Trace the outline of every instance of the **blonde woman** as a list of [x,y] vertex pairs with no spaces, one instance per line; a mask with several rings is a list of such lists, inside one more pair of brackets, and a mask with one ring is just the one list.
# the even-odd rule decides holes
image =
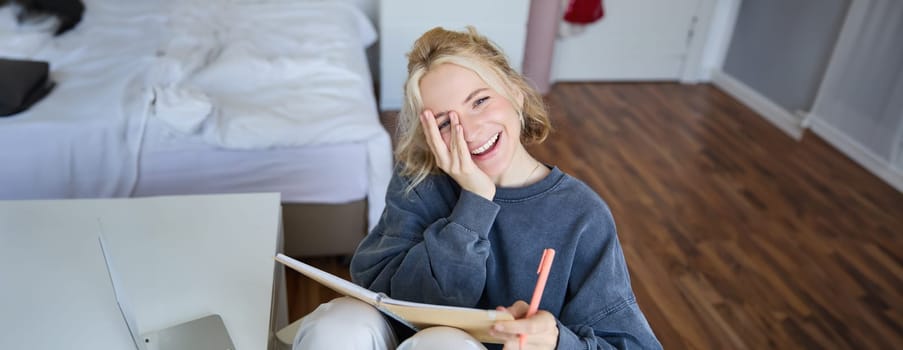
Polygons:
[[[525,333],[528,349],[661,348],[636,302],[611,213],[601,198],[582,182],[533,158],[523,145],[543,141],[550,131],[550,121],[540,97],[508,63],[502,52],[471,27],[466,33],[435,28],[420,36],[410,53],[404,105],[398,119],[397,168],[387,193],[387,205],[379,223],[359,246],[350,264],[353,282],[397,299],[446,305],[496,309],[513,314],[516,320],[498,322],[488,331],[509,349],[519,348],[518,336]],[[296,349],[336,348],[349,349],[481,349],[498,345],[482,344],[462,331],[437,326],[412,335],[368,305],[347,297],[322,305],[303,321],[294,345]],[[538,314],[526,318],[528,303],[536,283],[536,265],[545,247],[557,250]]]

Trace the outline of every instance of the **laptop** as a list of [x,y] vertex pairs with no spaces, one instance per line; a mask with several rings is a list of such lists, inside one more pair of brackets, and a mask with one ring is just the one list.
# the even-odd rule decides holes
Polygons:
[[131,336],[136,350],[236,350],[220,315],[215,314],[202,317],[159,330],[138,335],[136,325],[124,296],[118,292],[118,279],[113,269],[110,257],[106,249],[102,233],[98,238],[119,310]]
[[235,348],[230,338],[220,315],[214,314],[193,320],[160,330],[142,335],[146,347],[137,349],[139,350],[234,350]]

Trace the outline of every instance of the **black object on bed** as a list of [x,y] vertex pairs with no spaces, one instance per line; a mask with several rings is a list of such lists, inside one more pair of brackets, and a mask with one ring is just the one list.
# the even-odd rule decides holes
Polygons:
[[[80,0],[12,0],[10,1],[18,4],[22,7],[18,15],[18,19],[20,23],[31,18],[39,18],[43,16],[50,15],[55,17],[60,21],[54,35],[60,35],[68,31],[77,25],[81,21],[85,8],[84,3]],[[9,0],[0,0],[0,5],[6,4]]]
[[0,116],[9,116],[24,111],[49,93],[55,85],[49,78],[49,63],[40,61],[18,60],[0,58]]

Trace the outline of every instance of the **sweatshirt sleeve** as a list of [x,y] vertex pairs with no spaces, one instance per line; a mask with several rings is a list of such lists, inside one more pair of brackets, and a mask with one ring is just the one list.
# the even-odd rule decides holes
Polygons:
[[395,299],[446,305],[471,307],[477,304],[484,288],[486,279],[486,261],[490,252],[488,235],[499,209],[498,204],[470,192],[463,191],[449,214],[443,216],[436,214],[436,202],[441,198],[423,198],[430,193],[416,188],[409,194],[403,193],[408,181],[396,174],[390,183],[386,198],[386,207],[379,222],[372,232],[364,238],[352,259],[350,268],[353,281],[358,284],[374,291],[383,292]]
[[601,209],[589,215],[575,253],[568,289],[569,301],[565,304],[559,317],[558,349],[662,349],[657,339],[637,303],[631,286],[627,266],[617,236],[613,219],[607,207],[603,203]]

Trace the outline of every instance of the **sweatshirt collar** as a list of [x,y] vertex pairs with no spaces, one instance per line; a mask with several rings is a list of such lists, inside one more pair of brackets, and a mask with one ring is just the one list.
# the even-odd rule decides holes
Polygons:
[[550,171],[548,175],[539,181],[530,185],[522,187],[497,187],[494,201],[499,201],[501,202],[526,200],[544,193],[552,189],[563,179],[565,174],[557,167],[550,167],[544,164]]

